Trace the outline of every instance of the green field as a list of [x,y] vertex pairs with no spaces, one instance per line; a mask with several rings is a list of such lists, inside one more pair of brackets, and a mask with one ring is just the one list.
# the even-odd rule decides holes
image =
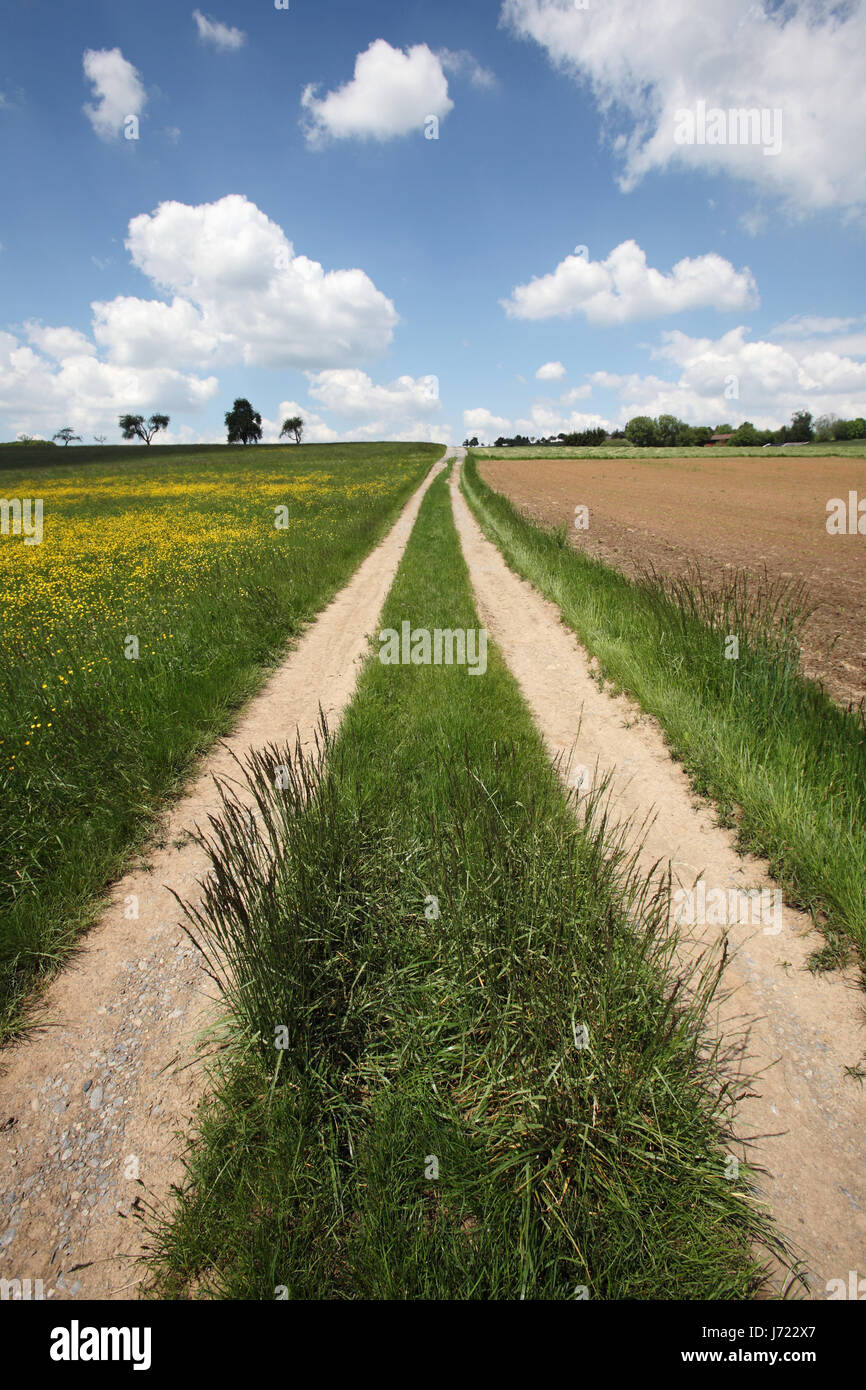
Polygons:
[[381,444],[260,449],[106,450],[107,461],[71,466],[74,449],[41,450],[53,463],[2,473],[3,497],[43,501],[42,544],[25,545],[23,535],[0,535],[0,1036],[21,1019],[20,1003],[39,977],[56,968],[94,912],[95,895],[118,873],[159,806],[213,739],[230,728],[234,713],[303,626],[350,577],[442,450],[438,445]]
[[866,439],[845,442],[813,443],[783,447],[735,447],[722,446],[704,447],[695,446],[644,448],[628,445],[603,445],[596,447],[525,446],[485,447],[474,448],[472,452],[481,458],[573,458],[598,459],[611,458],[638,459],[699,457],[709,461],[748,456],[797,458],[802,457],[866,457]]
[[[121,468],[160,465],[173,466],[219,456],[224,462],[234,459],[243,469],[247,466],[243,459],[249,459],[250,449],[242,445],[208,444],[173,445],[154,443],[148,446],[140,443],[96,445],[83,444],[66,446],[33,440],[25,445],[18,441],[0,443],[0,470],[31,470],[35,468],[54,467],[76,474],[81,467],[88,464],[113,465]],[[253,447],[259,460],[275,452],[283,458],[287,446],[283,444],[258,444]],[[334,446],[308,446],[303,449],[335,447]],[[338,452],[345,452],[347,446],[337,446]]]

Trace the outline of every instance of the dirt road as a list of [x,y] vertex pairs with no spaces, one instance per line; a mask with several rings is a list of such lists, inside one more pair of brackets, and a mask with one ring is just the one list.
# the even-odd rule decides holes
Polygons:
[[207,860],[188,832],[219,806],[212,777],[235,777],[233,757],[271,742],[313,743],[320,705],[334,730],[353,693],[358,671],[427,487],[444,460],[440,460],[386,537],[317,620],[247,708],[233,734],[206,759],[187,795],[168,813],[150,853],[116,885],[98,925],[83,940],[78,955],[47,989],[38,1013],[44,1026],[0,1057],[0,1278],[41,1280],[45,1298],[134,1298],[145,1271],[138,1265],[143,1235],[137,1204],[162,1200],[181,1175],[178,1132],[187,1129],[201,1094],[203,1075],[196,1040],[213,1018],[212,987],[196,951],[178,925],[181,913],[169,890],[196,904]]
[[[866,1100],[861,1083],[844,1072],[866,1054],[863,994],[853,974],[814,975],[805,970],[808,955],[824,942],[804,915],[786,909],[755,924],[689,928],[693,951],[726,929],[734,955],[724,977],[732,996],[718,1006],[713,1025],[725,1034],[742,1032],[744,1016],[751,1020],[747,1070],[760,1074],[753,1095],[740,1102],[737,1134],[757,1137],[749,1158],[768,1169],[761,1188],[781,1228],[801,1255],[816,1298],[826,1298],[826,1281],[866,1269]],[[697,805],[683,770],[671,760],[658,727],[627,700],[606,695],[591,678],[589,658],[572,631],[563,626],[558,609],[508,569],[499,551],[484,538],[453,478],[454,513],[481,618],[515,676],[552,757],[574,755],[576,764],[612,774],[615,815],[639,824],[652,817],[641,859],[648,870],[656,861],[671,862],[675,885],[689,891],[701,876],[707,888],[772,889],[764,862],[739,856],[731,834],[718,826],[706,804]]]

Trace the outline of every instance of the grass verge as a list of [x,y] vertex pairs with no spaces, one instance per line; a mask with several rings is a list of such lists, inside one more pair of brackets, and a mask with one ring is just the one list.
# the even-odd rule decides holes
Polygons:
[[[460,666],[367,664],[339,738],[312,764],[273,748],[252,760],[246,775],[258,806],[255,816],[227,786],[221,814],[205,839],[214,871],[190,927],[224,988],[230,1029],[171,1210],[151,1219],[153,1296],[260,1299],[737,1299],[750,1297],[763,1282],[762,1250],[779,1249],[768,1220],[752,1200],[748,1170],[726,1180],[730,1114],[736,1091],[725,1056],[702,1035],[703,1014],[717,975],[712,961],[690,985],[670,983],[673,942],[667,932],[668,885],[640,878],[621,841],[607,844],[603,804],[594,798],[581,827],[499,653],[491,648],[483,676]],[[473,629],[478,625],[443,476],[429,489],[385,609],[383,627]]]
[[[463,491],[486,535],[500,548],[508,564],[560,607],[564,618],[600,665],[603,676],[635,698],[660,723],[673,754],[682,761],[697,790],[713,799],[725,823],[736,828],[741,848],[767,857],[772,875],[785,887],[791,900],[811,911],[827,937],[827,947],[813,957],[816,967],[835,967],[849,957],[854,942],[862,965],[866,944],[866,833],[861,810],[866,782],[866,722],[863,711],[843,711],[798,671],[798,626],[803,613],[803,591],[793,584],[749,582],[742,573],[708,586],[698,576],[665,583],[651,575],[637,582],[569,545],[563,530],[546,530],[523,517],[506,498],[486,486],[470,454],[463,469]],[[724,659],[728,636],[739,637],[739,658]]]

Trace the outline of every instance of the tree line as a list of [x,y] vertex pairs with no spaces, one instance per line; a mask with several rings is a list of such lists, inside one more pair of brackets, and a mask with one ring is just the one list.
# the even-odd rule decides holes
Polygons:
[[821,416],[816,421],[808,410],[801,410],[793,413],[790,424],[774,429],[757,429],[751,421],[745,421],[736,427],[729,424],[721,424],[712,429],[706,426],[691,426],[671,415],[633,417],[625,426],[624,437],[629,443],[638,447],[657,447],[704,446],[725,436],[721,442],[733,447],[749,447],[866,438],[866,419],[841,420],[834,416]]
[[[841,441],[866,438],[866,418],[843,419],[830,414],[814,418],[808,410],[794,412],[790,424],[774,430],[756,428],[752,422],[745,421],[737,427],[724,423],[715,427],[690,425],[671,414],[662,414],[657,417],[636,416],[629,420],[623,429],[609,433],[601,427],[542,438],[532,438],[518,434],[512,437],[499,436],[493,447],[544,445],[579,447],[621,442],[638,447],[703,447],[725,435],[724,444],[734,447],[754,447],[776,444]],[[480,447],[477,436],[464,440],[464,447]]]

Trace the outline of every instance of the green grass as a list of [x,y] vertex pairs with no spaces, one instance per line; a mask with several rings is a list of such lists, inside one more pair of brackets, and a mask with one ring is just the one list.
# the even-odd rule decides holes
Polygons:
[[[85,443],[66,446],[48,441],[34,440],[24,444],[19,441],[0,442],[0,471],[25,469],[30,473],[37,469],[54,467],[76,473],[85,465],[94,463],[135,469],[143,465],[153,468],[163,464],[173,465],[210,459],[235,460],[245,469],[254,459],[257,467],[269,467],[274,461],[266,459],[269,453],[277,450],[282,457],[287,447],[284,443],[249,446],[218,444],[167,444],[156,442],[148,446],[140,443],[98,445]],[[303,445],[300,457],[309,459],[317,454],[334,456],[335,445]],[[336,453],[346,453],[345,446],[336,446]],[[393,445],[385,444],[385,450],[395,450]],[[3,487],[8,489],[8,481],[4,479]]]
[[[259,815],[252,818],[230,792],[207,840],[215,875],[190,929],[218,968],[230,1021],[210,1100],[187,1156],[187,1180],[161,1220],[151,1215],[153,1296],[263,1299],[456,1299],[653,1299],[747,1299],[762,1283],[761,1249],[776,1240],[751,1198],[749,1172],[724,1178],[732,1095],[723,1056],[702,1039],[701,1023],[714,976],[672,986],[666,885],[643,882],[619,842],[610,841],[597,797],[581,830],[510,675],[492,646],[483,677],[459,667],[367,665],[339,738],[313,765],[294,759],[291,786],[277,791],[275,773],[290,753],[270,748],[248,766]],[[478,623],[442,477],[427,495],[386,606],[382,627],[475,628]]]
[[611,445],[572,447],[548,446],[534,446],[482,447],[472,450],[475,455],[485,458],[540,459],[546,458],[585,459],[621,458],[625,459],[698,458],[719,461],[747,456],[771,458],[782,457],[788,459],[800,457],[866,457],[866,439],[822,444],[812,443],[781,448],[777,447],[716,446],[708,447],[693,446],[641,448],[629,445]]
[[[793,584],[750,581],[741,572],[710,586],[697,575],[665,584],[652,576],[637,582],[569,545],[563,533],[536,526],[484,483],[470,455],[463,473],[464,494],[488,537],[498,545],[510,566],[556,604],[607,677],[657,718],[673,752],[682,762],[698,790],[715,801],[724,822],[736,826],[742,847],[764,856],[793,901],[814,912],[827,937],[827,947],[814,958],[815,965],[836,965],[849,956],[851,940],[862,954],[866,946],[866,830],[862,815],[866,780],[866,722],[862,711],[843,711],[799,673],[797,631],[804,612],[803,591]],[[740,637],[739,660],[725,660],[725,639],[730,633]]]
[[[151,825],[151,817],[215,737],[229,730],[236,711],[305,624],[351,576],[440,452],[439,446],[384,444],[197,452],[192,455],[123,450],[123,460],[3,474],[3,495],[44,500],[44,539],[30,548],[14,535],[0,537],[0,1037],[21,1023],[23,1002],[36,983],[59,964],[94,914],[96,896],[122,868]],[[130,634],[139,640],[139,658],[125,658]],[[275,529],[276,507],[285,505],[287,529]]]

